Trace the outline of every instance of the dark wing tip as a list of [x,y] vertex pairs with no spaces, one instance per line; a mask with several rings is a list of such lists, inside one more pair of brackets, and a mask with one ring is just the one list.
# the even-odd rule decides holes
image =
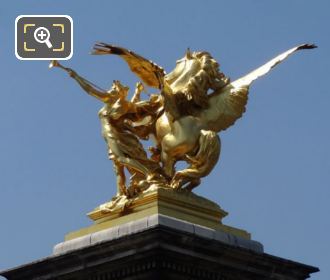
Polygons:
[[298,50],[305,49],[313,49],[318,47],[314,44],[304,44],[300,46],[296,49]]
[[93,47],[91,54],[99,55],[100,54],[108,54],[123,55],[125,54],[125,50],[122,48],[112,45],[101,42],[96,42]]

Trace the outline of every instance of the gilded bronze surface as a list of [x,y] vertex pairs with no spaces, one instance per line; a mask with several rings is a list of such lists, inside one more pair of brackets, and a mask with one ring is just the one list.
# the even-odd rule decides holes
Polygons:
[[[103,43],[96,43],[92,54],[99,55],[112,54],[121,56],[127,63],[130,68],[141,80],[137,85],[132,98],[128,100],[128,87],[123,85],[118,81],[114,81],[110,90],[103,90],[79,75],[73,69],[62,66],[58,61],[52,61],[49,67],[58,67],[66,71],[82,88],[85,92],[101,101],[104,105],[99,112],[103,136],[107,145],[109,158],[113,161],[114,169],[117,179],[117,195],[108,203],[102,206],[103,211],[116,211],[120,209],[124,209],[140,194],[153,187],[190,191],[201,183],[201,178],[207,176],[213,169],[219,158],[221,145],[218,133],[232,126],[243,114],[247,103],[249,88],[253,81],[267,73],[274,67],[298,50],[315,48],[315,45],[304,44],[293,48],[279,55],[262,66],[242,77],[232,82],[219,69],[219,65],[208,52],[192,52],[188,50],[183,58],[177,61],[176,66],[173,71],[167,74],[161,67],[127,49]],[[140,96],[146,86],[159,89],[159,94],[152,94],[148,100],[141,100]],[[148,140],[151,135],[155,142],[155,146],[149,148],[150,157],[140,140]],[[189,166],[181,170],[176,170],[175,166],[178,161],[184,161]],[[131,176],[128,183],[126,179],[125,168]]]

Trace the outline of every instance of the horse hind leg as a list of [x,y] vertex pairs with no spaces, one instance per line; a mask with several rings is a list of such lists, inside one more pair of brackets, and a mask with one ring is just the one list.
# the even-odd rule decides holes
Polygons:
[[179,171],[175,174],[171,182],[171,187],[174,189],[181,189],[183,188],[190,191],[199,185],[201,181],[199,177],[199,173],[197,169],[190,166],[189,168]]
[[219,137],[216,132],[210,131],[202,130],[199,140],[199,148],[194,160],[198,162],[197,166],[200,171],[201,178],[207,176],[213,169],[219,159],[221,148],[221,142]]
[[174,175],[171,185],[174,188],[184,188],[188,190],[191,190],[200,184],[201,181],[200,178],[207,176],[212,170],[216,164],[219,158],[221,148],[221,144],[219,136],[215,132],[202,130],[199,139],[199,145],[198,150],[196,154],[192,156],[186,156],[187,162],[191,164],[189,167],[183,170],[179,171]]
[[188,185],[187,185],[183,188],[188,191],[192,191],[195,187],[199,186],[201,182],[201,179],[199,178],[195,178],[191,180]]
[[163,150],[161,153],[161,160],[163,164],[163,169],[166,177],[171,178],[173,177],[175,170],[174,166],[175,164],[175,159],[172,157],[167,153]]

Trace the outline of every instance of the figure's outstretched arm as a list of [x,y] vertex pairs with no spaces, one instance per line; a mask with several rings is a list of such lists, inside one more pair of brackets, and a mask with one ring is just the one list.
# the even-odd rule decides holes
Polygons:
[[109,95],[105,90],[101,89],[76,73],[73,69],[62,66],[58,61],[54,60],[50,63],[49,68],[56,67],[60,68],[67,72],[70,76],[71,77],[76,80],[81,87],[90,95],[98,99],[103,102],[107,102],[108,101],[110,96]]

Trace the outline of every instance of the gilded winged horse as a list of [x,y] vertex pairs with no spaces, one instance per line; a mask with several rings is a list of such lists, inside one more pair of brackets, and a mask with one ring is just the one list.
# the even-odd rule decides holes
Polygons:
[[[219,70],[219,65],[208,52],[192,52],[188,50],[183,58],[176,62],[176,66],[172,72],[166,74],[163,68],[127,49],[103,43],[97,43],[94,47],[94,54],[100,55],[105,54],[115,54],[123,58],[128,64],[131,70],[148,86],[159,89],[163,100],[163,111],[155,123],[155,135],[157,148],[159,152],[164,173],[170,182],[171,188],[183,188],[191,190],[200,184],[201,178],[209,174],[217,162],[220,154],[221,145],[218,133],[232,126],[244,113],[248,98],[249,88],[253,81],[266,74],[274,67],[296,51],[304,49],[314,49],[315,45],[303,44],[286,51],[250,73],[232,82]],[[184,161],[188,162],[188,167],[182,170],[176,171],[175,167],[176,161]]]

